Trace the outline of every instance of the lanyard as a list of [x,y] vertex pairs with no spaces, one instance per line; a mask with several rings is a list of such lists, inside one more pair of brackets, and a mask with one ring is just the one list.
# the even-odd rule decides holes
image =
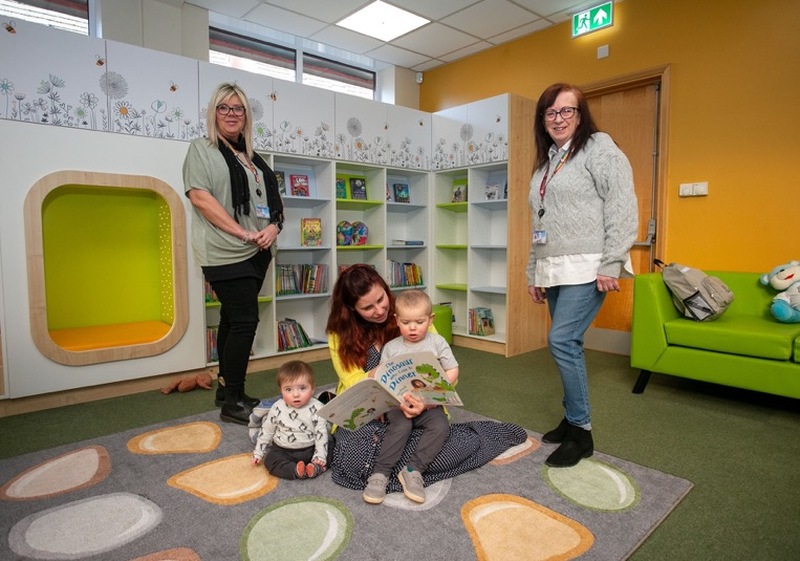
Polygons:
[[539,192],[540,196],[540,208],[538,212],[539,219],[545,214],[543,203],[546,191],[547,184],[551,181],[562,167],[571,154],[571,149],[567,149],[559,160],[552,174],[548,177],[550,166],[550,161],[548,161],[540,186]]

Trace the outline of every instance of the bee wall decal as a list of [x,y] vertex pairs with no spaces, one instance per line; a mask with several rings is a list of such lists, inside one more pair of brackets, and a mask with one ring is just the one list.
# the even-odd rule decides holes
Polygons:
[[105,62],[105,60],[100,54],[96,55],[96,65],[101,67],[104,66]]
[[171,81],[169,91],[172,92],[176,92],[178,88],[178,85],[173,81]]
[[3,22],[3,25],[6,31],[10,33],[15,34],[16,32],[15,27],[15,23],[12,19],[7,22]]
[[276,90],[273,90],[269,95],[269,97],[273,102],[278,100],[278,94]]

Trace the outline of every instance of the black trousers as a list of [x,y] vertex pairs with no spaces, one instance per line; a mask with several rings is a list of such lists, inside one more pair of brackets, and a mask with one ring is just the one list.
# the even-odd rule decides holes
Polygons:
[[258,296],[264,280],[253,277],[244,277],[235,279],[212,281],[211,284],[221,304],[217,342],[219,361],[219,375],[225,379],[226,398],[232,395],[234,403],[244,388],[246,372],[259,319]]
[[[274,476],[285,479],[296,479],[296,464],[300,461],[307,463],[311,462],[316,448],[312,446],[300,449],[289,449],[279,447],[273,444],[268,450],[263,460],[263,463],[267,470]],[[330,467],[334,445],[333,437],[329,437],[328,448],[328,456],[326,459],[326,467]]]

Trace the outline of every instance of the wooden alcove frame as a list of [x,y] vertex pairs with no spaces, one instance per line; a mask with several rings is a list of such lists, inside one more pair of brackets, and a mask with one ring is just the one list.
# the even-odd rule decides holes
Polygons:
[[[188,325],[187,256],[186,247],[186,221],[184,208],[180,196],[168,185],[155,177],[68,170],[63,170],[46,175],[36,182],[29,191],[24,202],[24,215],[30,322],[31,335],[36,346],[43,355],[55,362],[70,366],[77,366],[140,358],[161,354],[175,346],[185,333]],[[47,195],[60,187],[70,185],[93,187],[148,190],[157,194],[166,202],[170,212],[171,226],[173,305],[173,321],[170,329],[162,338],[151,342],[77,351],[68,350],[56,344],[50,336],[47,319],[42,214],[42,207]]]

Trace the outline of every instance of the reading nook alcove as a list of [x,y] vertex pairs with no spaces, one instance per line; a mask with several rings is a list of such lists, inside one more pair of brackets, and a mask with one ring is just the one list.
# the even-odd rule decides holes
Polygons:
[[188,325],[185,214],[180,198],[170,186],[153,177],[76,171],[58,171],[45,176],[32,186],[25,200],[24,209],[31,333],[36,346],[43,355],[58,363],[73,366],[131,359],[161,354],[174,346],[184,334]]

